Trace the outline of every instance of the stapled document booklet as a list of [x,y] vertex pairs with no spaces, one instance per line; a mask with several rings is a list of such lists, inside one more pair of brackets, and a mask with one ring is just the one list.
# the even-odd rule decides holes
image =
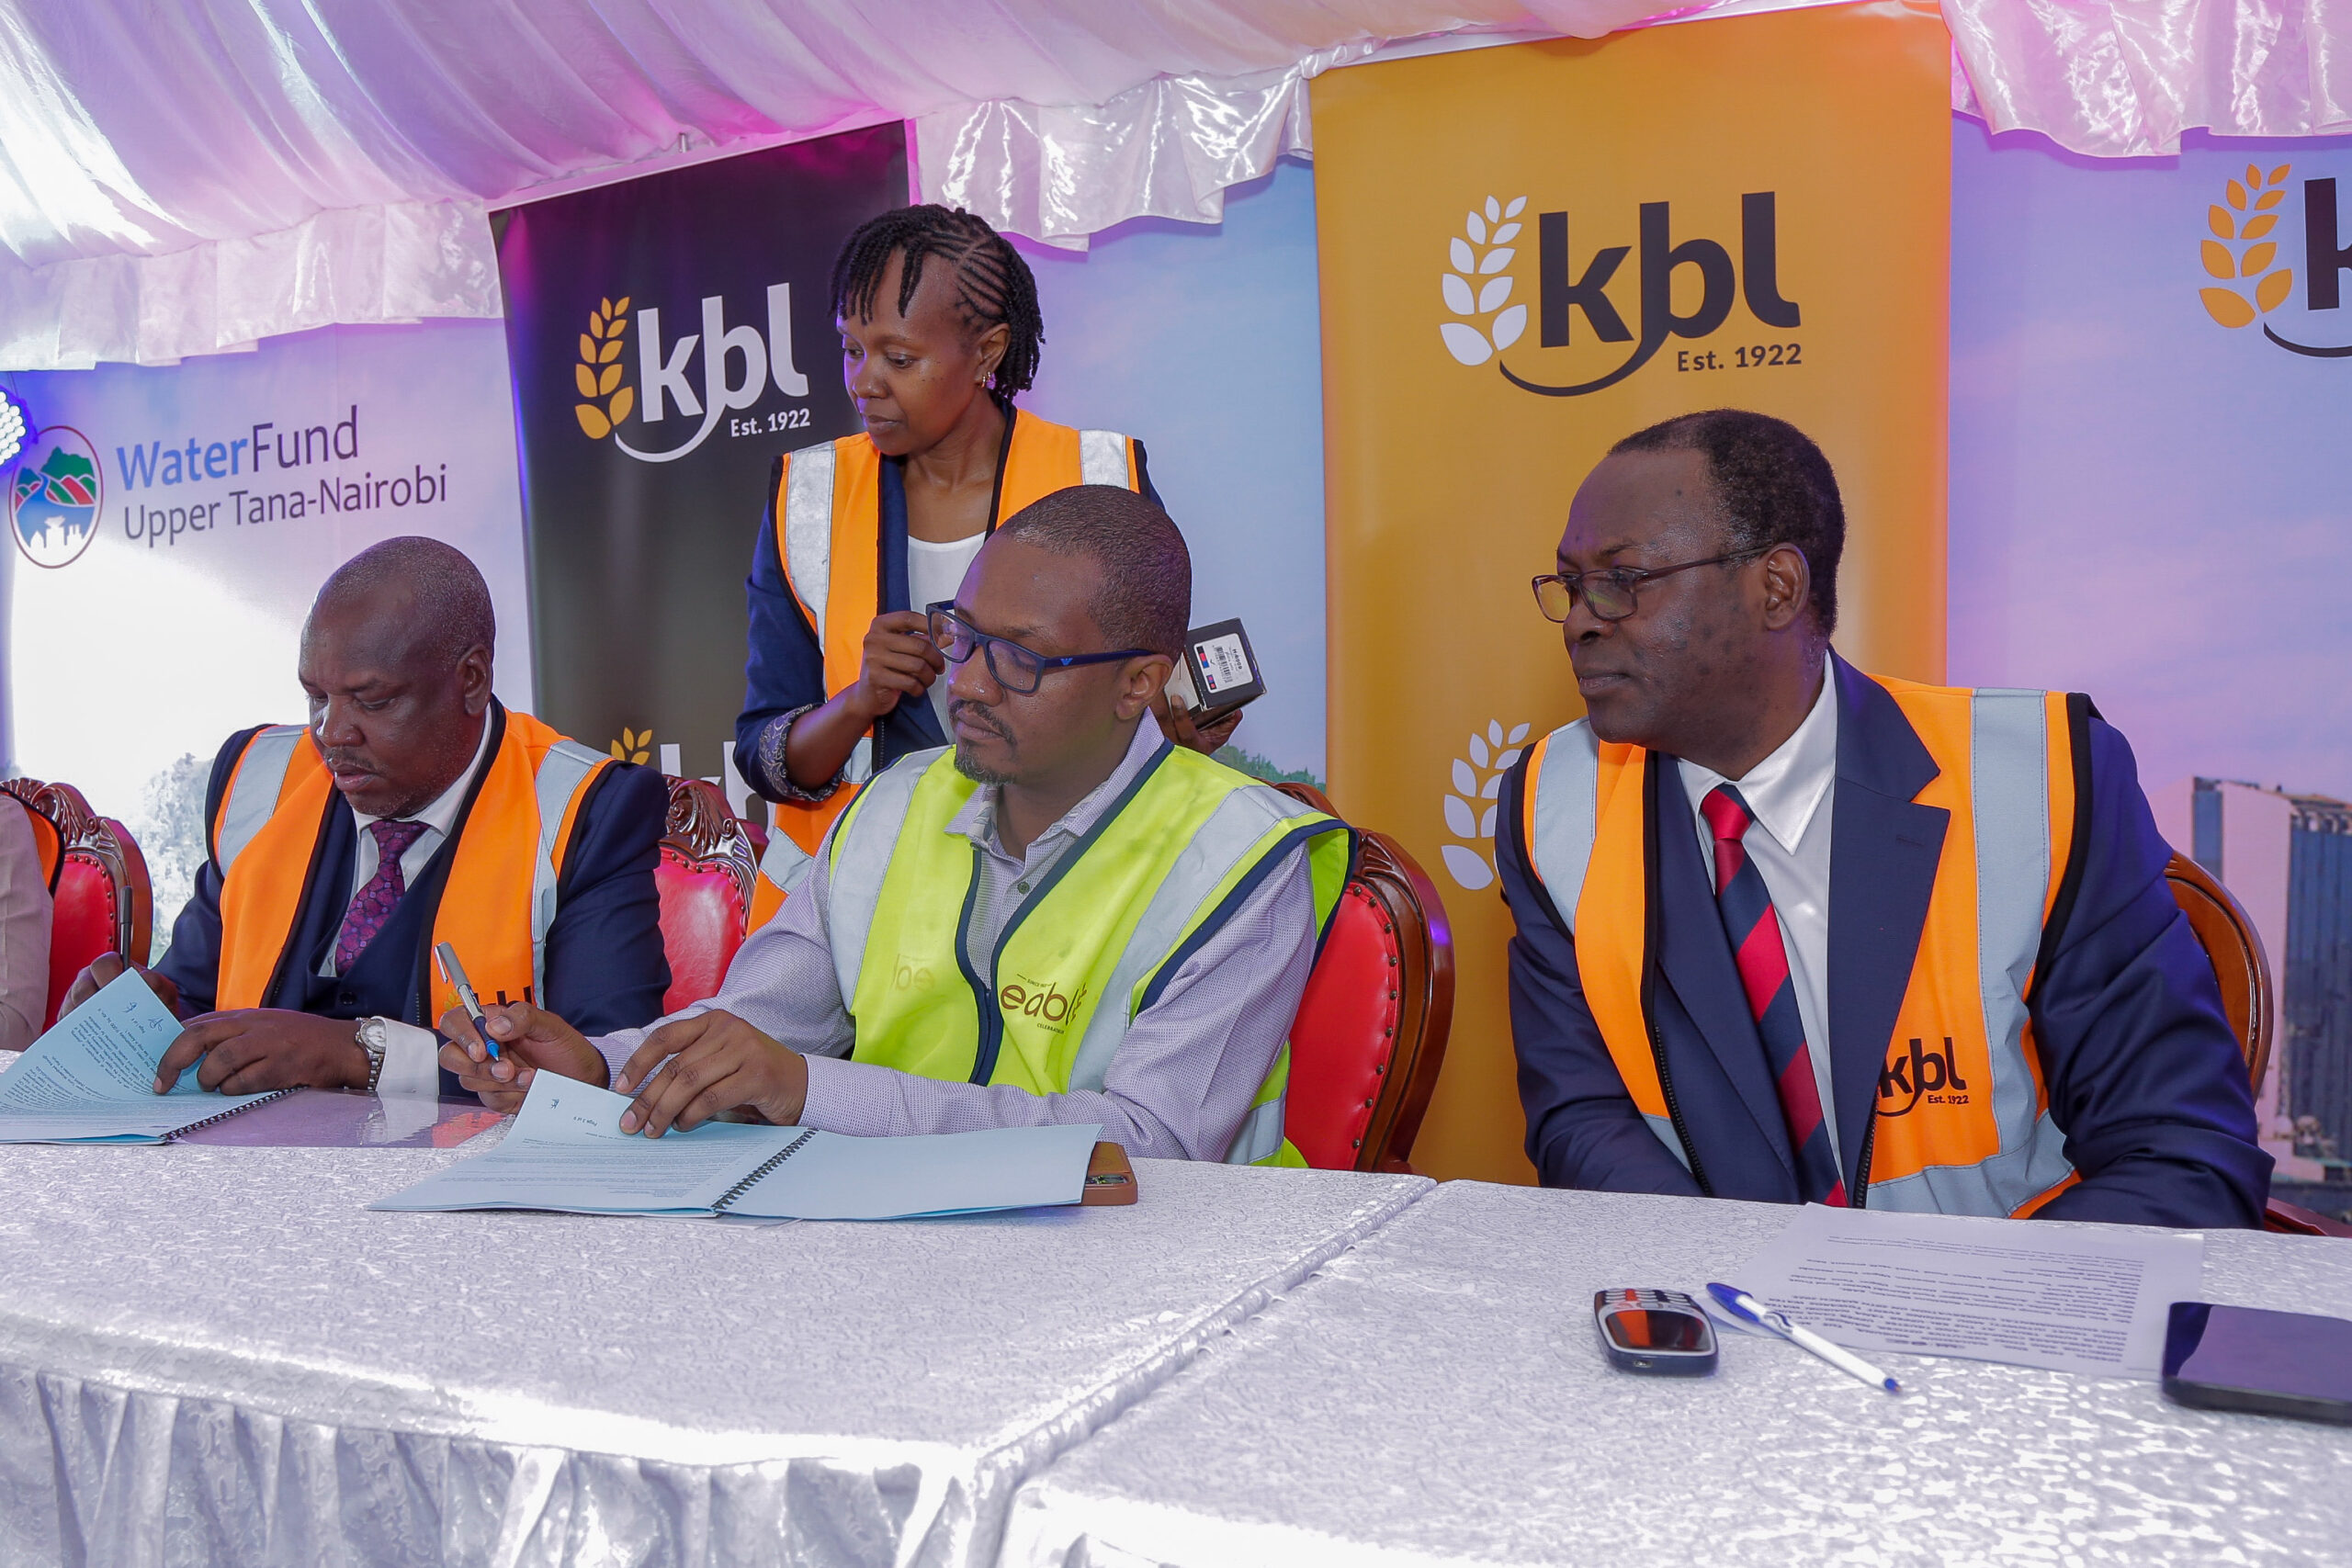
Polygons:
[[544,1071],[537,1075],[503,1143],[369,1206],[392,1211],[520,1209],[601,1214],[729,1215],[771,1218],[875,1220],[1079,1203],[1100,1127],[1092,1124],[1010,1128],[911,1137],[860,1138],[802,1128],[716,1122],[654,1139],[621,1132],[617,1121],[631,1099]]
[[160,1096],[153,1091],[157,1065],[183,1027],[138,973],[128,970],[37,1039],[0,1077],[0,1143],[160,1143],[288,1091],[223,1096],[199,1089],[194,1068],[180,1075],[172,1090]]

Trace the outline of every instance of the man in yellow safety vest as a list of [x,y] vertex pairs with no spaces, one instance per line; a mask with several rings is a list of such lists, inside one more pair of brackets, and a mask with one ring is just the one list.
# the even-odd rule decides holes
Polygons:
[[1191,565],[1181,536],[1156,503],[1116,486],[1075,486],[1045,497],[1004,523],[980,549],[954,600],[930,605],[926,631],[948,671],[954,747],[910,754],[875,778],[829,832],[777,917],[741,949],[718,996],[653,1027],[592,1041],[553,1013],[521,1006],[492,1010],[505,1055],[492,1063],[461,1016],[449,1015],[444,1061],[492,1105],[514,1103],[539,1068],[616,1087],[638,1097],[622,1127],[656,1135],[746,1108],[773,1122],[874,1136],[1021,1124],[1095,1122],[1136,1156],[1303,1164],[1282,1134],[1290,1024],[1346,874],[1351,844],[1343,825],[1163,737],[1149,716],[1188,624]]
[[2200,1225],[2259,1225],[2271,1161],[2256,1145],[2247,1070],[2223,1017],[2214,973],[2161,879],[2165,856],[2126,744],[2078,695],[1934,688],[1863,674],[1829,651],[1845,520],[1832,468],[1815,444],[1781,420],[1718,410],[1669,421],[1622,441],[1577,491],[1553,573],[1534,580],[1539,607],[1562,628],[1588,716],[1534,746],[1506,784],[1499,863],[1517,929],[1510,961],[1513,1021],[1530,1153],[1545,1184],[1962,1213]]

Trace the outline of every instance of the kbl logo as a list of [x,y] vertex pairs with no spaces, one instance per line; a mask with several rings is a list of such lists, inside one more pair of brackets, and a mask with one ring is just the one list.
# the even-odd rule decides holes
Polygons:
[[[766,333],[749,323],[727,325],[725,296],[712,295],[700,299],[700,330],[665,343],[661,309],[650,305],[634,312],[635,385],[628,384],[631,296],[600,299],[577,345],[575,416],[590,440],[611,438],[621,452],[639,461],[661,463],[681,458],[699,448],[732,411],[751,409],[762,400],[771,384],[786,399],[807,399],[809,383],[795,365],[791,321],[791,284],[779,282],[765,288]],[[644,426],[664,423],[674,413],[700,423],[683,443],[664,449],[640,449],[617,435],[617,428],[633,412]],[[730,420],[732,434],[807,428],[810,412],[805,408],[773,412],[763,420]],[[699,356],[699,378],[692,372]]]
[[1007,1017],[1022,1016],[1041,1021],[1049,1032],[1060,1033],[1082,1006],[1089,988],[1080,985],[1071,995],[1064,996],[1054,982],[1040,983],[1024,975],[1001,987],[999,997],[1001,1010]]
[[[2219,284],[2200,288],[2199,298],[2208,313],[2220,324],[2232,330],[2250,325],[2278,309],[2293,296],[2296,273],[2288,246],[2271,234],[2285,216],[2290,164],[2281,164],[2267,172],[2250,164],[2240,178],[2226,181],[2222,202],[2210,206],[2206,221],[2211,236],[2199,243],[2202,269]],[[2307,178],[2301,182],[2305,309],[2313,311],[2339,310],[2343,304],[2342,274],[2352,269],[2352,245],[2342,243],[2335,178]],[[2301,355],[2324,358],[2352,358],[2352,345],[2310,344],[2284,336],[2265,321],[2261,334],[2276,346]]]
[[[1908,1114],[1924,1096],[1930,1104],[1965,1104],[1970,1085],[1959,1076],[1951,1039],[1945,1036],[1940,1052],[1923,1048],[1923,1040],[1915,1037],[1908,1042],[1908,1055],[1894,1054],[1881,1072],[1878,1088],[1878,1115],[1894,1117]],[[1897,1108],[1888,1108],[1899,1097],[1904,1102]]]
[[[1507,271],[1518,254],[1526,197],[1505,204],[1493,197],[1468,215],[1464,234],[1448,241],[1452,270],[1442,277],[1441,293],[1454,319],[1439,325],[1447,348],[1463,365],[1478,366],[1493,358],[1502,378],[1521,390],[1551,397],[1577,397],[1612,387],[1649,364],[1670,340],[1706,340],[1725,325],[1738,302],[1762,326],[1789,332],[1802,325],[1802,309],[1783,296],[1779,274],[1777,193],[1743,194],[1737,263],[1727,244],[1702,235],[1677,236],[1669,201],[1639,204],[1633,244],[1604,244],[1578,252],[1568,210],[1536,213],[1536,347],[1570,348],[1581,340],[1574,318],[1598,344],[1631,344],[1617,366],[1598,377],[1561,383],[1516,371],[1499,356],[1523,341],[1528,305],[1510,302],[1515,282]],[[1802,344],[1783,341],[1719,349],[1678,350],[1673,363],[1681,370],[1746,369],[1802,364]],[[1695,309],[1679,312],[1673,302],[1677,273],[1693,271],[1701,289]],[[1619,276],[1633,257],[1630,291]]]

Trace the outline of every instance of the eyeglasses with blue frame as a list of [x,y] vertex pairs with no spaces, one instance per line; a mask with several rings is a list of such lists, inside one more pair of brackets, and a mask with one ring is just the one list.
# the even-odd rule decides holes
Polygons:
[[1007,693],[1019,695],[1035,694],[1046,673],[1056,671],[1154,656],[1154,649],[1132,649],[1088,654],[1056,656],[1041,655],[1015,642],[980,631],[958,614],[952,600],[927,605],[928,635],[950,664],[959,665],[968,660],[976,650],[981,652],[992,679]]

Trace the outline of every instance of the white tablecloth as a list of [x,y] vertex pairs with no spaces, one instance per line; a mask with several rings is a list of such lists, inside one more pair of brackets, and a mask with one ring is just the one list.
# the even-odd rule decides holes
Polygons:
[[684,1564],[989,1562],[1015,1485],[1427,1189],[1421,1179],[1146,1163],[1138,1205],[872,1225],[366,1213],[361,1206],[453,1158],[443,1151],[0,1147],[0,1564]]
[[[2311,1564],[2352,1562],[2352,1429],[2178,1407],[2154,1385],[1957,1360],[1883,1357],[1914,1392],[1893,1399],[1778,1341],[1726,1334],[1716,1377],[1679,1382],[1612,1371],[1598,1352],[1589,1303],[1596,1288],[1644,1284],[1693,1290],[1748,1258],[1788,1220],[1787,1209],[1695,1200],[1561,1193],[1452,1182],[1424,1200],[1020,1490],[1002,1562],[1058,1568],[1487,1564],[1763,1563]],[[2208,1239],[2207,1299],[2301,1311],[2352,1314],[2352,1241],[2213,1232]]]

